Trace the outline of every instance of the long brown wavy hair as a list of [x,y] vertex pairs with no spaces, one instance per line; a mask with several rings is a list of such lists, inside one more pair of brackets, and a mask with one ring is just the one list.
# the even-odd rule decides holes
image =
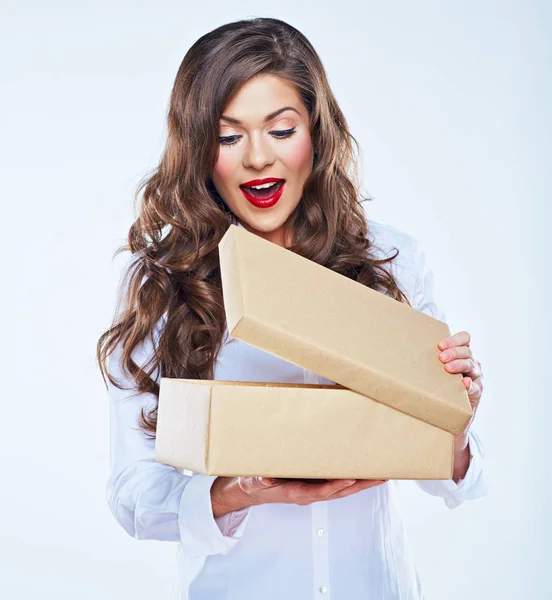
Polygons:
[[[116,315],[110,328],[101,335],[97,344],[97,358],[104,381],[126,390],[108,371],[108,356],[119,346],[121,366],[134,378],[136,393],[160,394],[155,372],[171,378],[212,379],[226,327],[217,245],[230,225],[238,222],[212,183],[211,175],[218,156],[219,120],[231,98],[252,76],[272,74],[294,85],[310,114],[310,132],[315,154],[312,171],[305,183],[301,200],[287,222],[293,238],[287,249],[406,304],[410,303],[385,265],[399,254],[378,260],[373,252],[362,202],[369,199],[360,194],[357,161],[359,147],[331,90],[321,60],[305,36],[286,22],[271,18],[254,18],[225,24],[199,38],[188,51],[179,68],[170,97],[167,141],[157,168],[140,182],[134,195],[139,214],[128,232],[127,243],[114,253],[130,251],[132,260],[118,294]],[[148,360],[139,367],[132,359],[133,350],[152,334],[161,319],[164,324]],[[157,407],[147,411],[142,409],[139,424],[148,437],[155,438]]]

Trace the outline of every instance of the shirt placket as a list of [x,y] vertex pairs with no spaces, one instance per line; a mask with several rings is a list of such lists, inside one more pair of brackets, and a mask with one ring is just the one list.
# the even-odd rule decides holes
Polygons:
[[329,552],[328,519],[328,501],[322,501],[316,502],[311,505],[312,550],[313,554],[312,558],[313,570],[313,596],[314,600],[330,600],[331,596],[331,587],[329,577]]
[[[328,524],[328,501],[322,501],[311,504],[312,553],[313,575],[313,596],[314,600],[330,600],[331,596],[331,590],[329,578],[329,547]],[[316,374],[306,369],[303,369],[303,378],[305,383],[314,384],[320,384],[320,377]]]

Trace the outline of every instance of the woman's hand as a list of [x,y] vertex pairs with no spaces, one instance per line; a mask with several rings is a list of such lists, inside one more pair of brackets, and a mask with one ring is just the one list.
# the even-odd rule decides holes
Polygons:
[[217,477],[211,488],[211,496],[213,511],[215,517],[250,506],[268,503],[290,503],[304,506],[315,502],[340,498],[356,493],[362,490],[380,485],[388,480],[381,480],[351,479],[345,480],[339,479],[326,481],[322,483],[307,483],[301,480],[255,477]]
[[461,372],[472,410],[472,416],[461,432],[454,435],[454,472],[453,479],[457,481],[464,477],[469,465],[468,432],[473,421],[479,404],[483,389],[483,376],[480,362],[474,358],[469,346],[472,336],[466,331],[462,331],[442,340],[438,345],[441,352],[439,358],[443,363],[447,372],[456,374]]
[[470,426],[473,421],[483,390],[483,376],[480,362],[475,359],[469,346],[471,339],[470,334],[466,331],[462,331],[443,340],[437,345],[442,351],[438,358],[444,363],[445,370],[450,373],[462,373],[463,377],[463,382],[468,393],[468,397],[472,408],[472,416],[462,432],[456,436],[466,435]]

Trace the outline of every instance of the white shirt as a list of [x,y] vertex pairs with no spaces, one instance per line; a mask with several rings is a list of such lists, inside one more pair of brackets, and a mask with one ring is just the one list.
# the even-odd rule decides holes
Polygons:
[[[303,506],[292,504],[266,504],[240,510],[215,519],[212,514],[210,489],[215,477],[183,471],[154,461],[154,441],[148,440],[138,428],[140,406],[154,407],[155,398],[148,393],[129,398],[131,392],[109,385],[111,420],[111,472],[107,487],[107,500],[115,518],[133,538],[178,541],[177,572],[171,594],[172,600],[349,600],[423,600],[422,589],[411,555],[401,516],[397,483],[393,480],[347,497]],[[416,309],[445,321],[445,316],[433,299],[433,276],[420,247],[413,237],[393,227],[369,221],[369,231],[386,257],[397,247],[401,254],[391,263],[394,276]],[[272,381],[302,383],[335,383],[229,336],[228,331],[216,365],[215,380]],[[447,507],[455,508],[464,501],[484,496],[487,492],[482,470],[483,447],[472,426],[469,433],[470,465],[465,478],[457,484],[452,480],[415,481],[420,488],[431,495],[442,497]],[[132,380],[122,375],[116,350],[109,359],[109,369],[114,376],[130,384]],[[135,349],[134,360],[141,365],[151,354],[152,346],[150,341]],[[157,340],[164,323],[161,318],[152,337]]]

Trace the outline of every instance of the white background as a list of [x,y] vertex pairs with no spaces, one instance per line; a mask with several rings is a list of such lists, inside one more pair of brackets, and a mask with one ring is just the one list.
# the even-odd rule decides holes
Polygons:
[[364,189],[376,198],[366,207],[372,217],[414,234],[427,252],[437,280],[437,292],[452,331],[469,330],[475,355],[483,364],[486,387],[475,425],[485,444],[488,497],[448,510],[442,502],[404,482],[404,510],[416,561],[429,600],[551,599],[551,522],[545,502],[550,454],[546,433],[552,414],[545,378],[550,342],[550,321],[544,303],[550,300],[550,256],[545,229],[550,223],[552,5],[545,1],[339,2],[328,4],[289,2],[210,2],[206,11],[196,2],[154,1],[39,2],[3,1],[0,6],[0,106],[3,299],[4,310],[0,522],[0,597],[8,599],[143,599],[167,597],[174,566],[175,544],[131,539],[113,520],[104,497],[109,465],[108,399],[95,360],[95,342],[111,320],[122,257],[110,261],[133,220],[132,194],[139,180],[157,163],[165,137],[165,115],[175,74],[186,51],[199,36],[223,23],[251,16],[274,16],[290,22],[308,37],[321,56],[334,91],[363,152]]

